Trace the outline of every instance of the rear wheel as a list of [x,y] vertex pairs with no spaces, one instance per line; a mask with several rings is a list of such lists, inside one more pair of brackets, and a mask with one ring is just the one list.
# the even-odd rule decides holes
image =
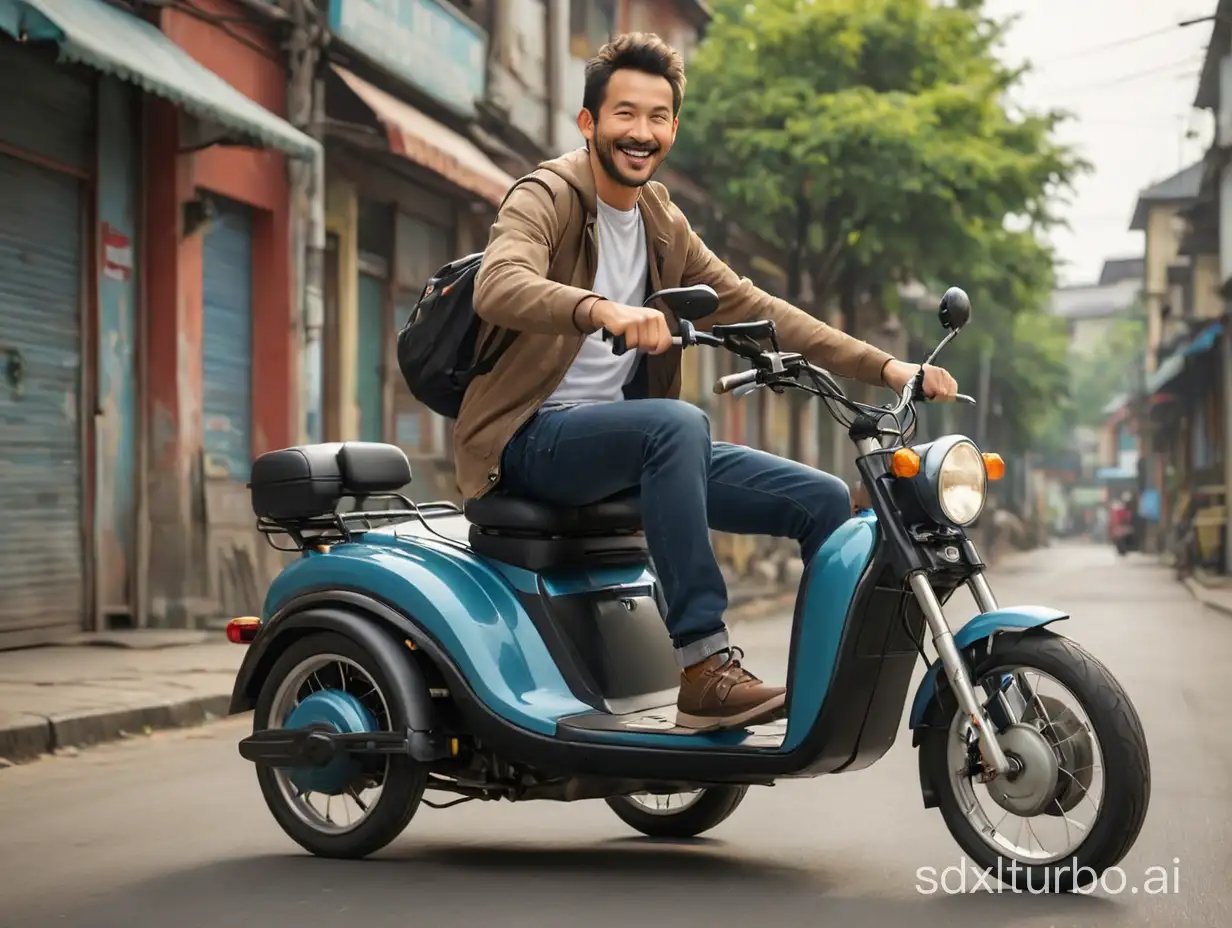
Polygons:
[[[426,769],[409,757],[392,755],[338,756],[323,767],[280,769],[257,765],[257,778],[268,809],[287,835],[314,855],[332,858],[362,858],[384,847],[403,831],[419,807],[427,781]],[[254,712],[254,730],[319,726],[346,734],[361,731],[407,731],[407,709],[392,697],[393,691],[380,666],[362,646],[344,635],[323,631],[294,642],[278,659],[263,685]]]
[[681,839],[695,837],[719,825],[733,813],[747,793],[747,786],[724,786],[702,789],[686,793],[662,794],[639,794],[609,798],[605,800],[620,819],[636,830],[649,837]]
[[973,674],[977,693],[983,691],[1010,705],[1017,720],[998,734],[1004,752],[1022,765],[1018,775],[984,784],[978,780],[978,752],[970,720],[959,710],[927,733],[921,745],[921,762],[930,778],[947,828],[976,866],[1004,884],[1037,892],[1068,892],[1089,886],[1124,857],[1140,832],[1150,800],[1149,749],[1137,714],[1125,691],[1106,668],[1074,642],[1046,631],[1025,634],[984,661]]

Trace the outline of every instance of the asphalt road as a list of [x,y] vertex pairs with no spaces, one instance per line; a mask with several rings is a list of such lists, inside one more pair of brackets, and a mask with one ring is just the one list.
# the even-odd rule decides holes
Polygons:
[[[657,844],[633,834],[601,803],[466,804],[443,812],[422,808],[402,837],[381,854],[360,863],[311,859],[285,838],[264,809],[252,772],[233,747],[250,722],[247,716],[202,729],[158,735],[0,771],[0,926],[114,928],[414,926],[681,925],[1005,926],[1230,926],[1232,735],[1226,699],[1232,618],[1202,611],[1166,572],[1142,560],[1118,561],[1108,549],[1060,546],[1016,562],[993,579],[1002,604],[1043,601],[1075,612],[1066,632],[1094,651],[1126,685],[1142,716],[1152,751],[1153,795],[1144,832],[1123,865],[1124,888],[1113,878],[1089,895],[1055,896],[933,889],[919,869],[950,870],[950,888],[957,888],[963,859],[936,812],[921,808],[910,738],[902,736],[882,763],[864,772],[753,790],[735,815],[705,838],[689,844]],[[787,622],[766,620],[737,629],[755,670],[770,678],[782,678]],[[955,597],[952,608],[960,614],[970,600]]]

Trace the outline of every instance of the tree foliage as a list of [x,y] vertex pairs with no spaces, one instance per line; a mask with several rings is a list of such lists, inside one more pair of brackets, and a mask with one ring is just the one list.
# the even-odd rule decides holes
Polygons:
[[975,0],[948,6],[917,0],[720,0],[706,38],[692,58],[675,160],[749,229],[781,248],[788,257],[788,296],[799,299],[805,271],[818,301],[835,299],[853,329],[853,307],[865,293],[879,300],[887,287],[910,281],[968,289],[975,307],[975,324],[956,341],[945,362],[964,369],[987,343],[998,346],[997,379],[1006,382],[1001,404],[1033,429],[1041,415],[1036,398],[1064,388],[1064,353],[1055,324],[1041,316],[1052,282],[1052,258],[1037,234],[1055,223],[1056,197],[1087,165],[1052,138],[1061,113],[1016,113],[1005,98],[1021,75],[998,61],[995,50],[1006,25],[989,20]]

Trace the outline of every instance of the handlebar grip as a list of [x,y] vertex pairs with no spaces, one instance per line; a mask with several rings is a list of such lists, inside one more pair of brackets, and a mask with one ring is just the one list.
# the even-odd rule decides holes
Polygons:
[[625,335],[614,335],[605,328],[602,331],[602,337],[604,341],[612,341],[612,353],[617,356],[625,354],[629,349],[626,344]]
[[720,377],[713,386],[713,393],[718,394],[724,394],[751,383],[755,383],[758,372],[756,368]]

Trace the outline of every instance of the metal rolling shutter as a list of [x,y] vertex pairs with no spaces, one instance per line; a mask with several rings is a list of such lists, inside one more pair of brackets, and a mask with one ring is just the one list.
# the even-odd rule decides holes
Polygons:
[[242,483],[248,479],[252,453],[252,270],[253,252],[251,211],[244,206],[216,198],[217,213],[204,240],[203,399],[204,446],[207,476],[223,476]]
[[0,535],[0,645],[50,639],[63,629],[80,629],[83,609],[82,468],[80,411],[81,365],[80,303],[82,243],[81,183],[76,178],[0,154],[0,437],[0,509],[5,515]]

